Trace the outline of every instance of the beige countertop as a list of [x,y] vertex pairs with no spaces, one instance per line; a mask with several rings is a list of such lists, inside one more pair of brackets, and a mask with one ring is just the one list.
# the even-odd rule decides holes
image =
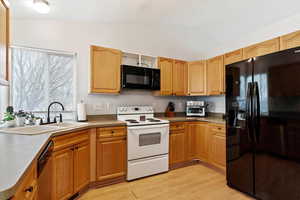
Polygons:
[[163,113],[159,113],[158,115],[157,113],[155,117],[163,119],[168,120],[171,122],[176,122],[193,121],[201,121],[208,122],[212,123],[225,124],[225,120],[223,118],[222,114],[208,114],[208,116],[204,117],[190,117],[185,115],[185,113],[176,113],[174,117],[165,117]]
[[[35,158],[37,158],[45,146],[52,137],[65,134],[76,131],[91,128],[107,127],[120,126],[125,126],[127,123],[120,121],[116,120],[116,116],[110,115],[112,116],[89,116],[89,121],[84,123],[79,127],[72,128],[68,128],[61,130],[49,132],[37,135],[24,135],[10,134],[4,133],[0,131],[0,196],[0,200],[9,198],[14,194],[17,187],[22,177]],[[197,117],[186,117],[182,114],[178,114],[174,117],[165,117],[161,114],[156,114],[158,118],[169,120],[170,122],[189,121],[204,121],[214,123],[220,123],[224,124],[226,122],[219,116]]]

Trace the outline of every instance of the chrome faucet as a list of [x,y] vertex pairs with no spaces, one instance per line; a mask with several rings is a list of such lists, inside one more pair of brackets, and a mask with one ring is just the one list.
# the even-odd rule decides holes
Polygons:
[[[48,107],[47,120],[47,124],[51,123],[50,117],[50,110],[51,106],[55,104],[59,104],[62,108],[62,111],[64,111],[64,105],[63,107],[62,103],[58,102],[55,101],[55,102],[50,103]],[[62,115],[60,112],[59,119],[61,123],[62,121]],[[52,123],[56,123],[56,117],[55,117],[53,122]]]

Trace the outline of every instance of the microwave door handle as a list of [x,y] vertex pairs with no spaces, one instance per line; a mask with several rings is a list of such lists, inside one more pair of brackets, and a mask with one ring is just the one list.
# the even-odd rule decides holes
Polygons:
[[154,70],[152,70],[151,77],[151,88],[154,88]]

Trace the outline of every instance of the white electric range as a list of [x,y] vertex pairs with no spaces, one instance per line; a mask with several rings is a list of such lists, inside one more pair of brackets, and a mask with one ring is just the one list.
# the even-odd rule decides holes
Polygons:
[[127,158],[128,162],[127,169],[127,180],[131,180],[164,172],[169,171],[168,161],[169,163],[169,121],[156,118],[154,118],[154,112],[153,107],[149,106],[126,106],[122,107],[118,107],[117,112],[117,119],[121,121],[125,121],[127,124]]

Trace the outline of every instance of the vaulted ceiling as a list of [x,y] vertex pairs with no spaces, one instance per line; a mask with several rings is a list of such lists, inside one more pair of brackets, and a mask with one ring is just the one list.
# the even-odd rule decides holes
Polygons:
[[[195,0],[48,0],[51,5],[51,9],[50,13],[43,15],[37,13],[28,6],[33,0],[10,0],[13,17],[19,19],[43,19],[71,21],[117,24],[140,24],[159,27],[164,26],[176,27],[180,38],[187,41],[185,43],[200,52],[211,48],[215,48],[221,51],[221,46],[226,49],[226,45],[235,41],[242,41],[244,37],[250,37],[251,33],[265,29],[270,26],[280,22],[284,23],[283,19],[288,19],[299,14],[300,0]],[[278,33],[283,32],[278,25]]]

